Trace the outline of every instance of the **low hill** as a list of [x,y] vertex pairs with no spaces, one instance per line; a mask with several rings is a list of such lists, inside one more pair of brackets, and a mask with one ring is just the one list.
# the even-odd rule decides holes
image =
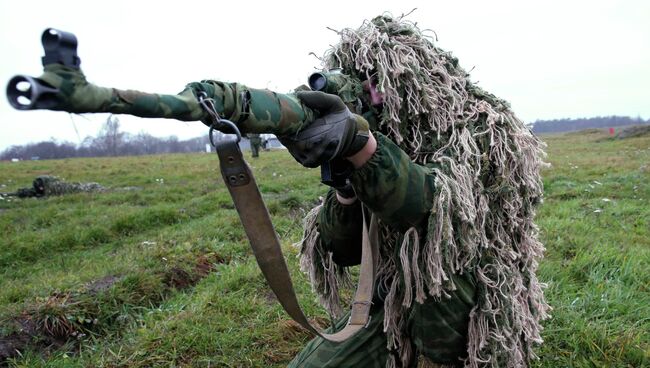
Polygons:
[[643,125],[650,124],[650,120],[644,120],[639,117],[635,118],[620,116],[610,116],[606,117],[583,118],[573,119],[539,120],[533,123],[532,129],[534,133],[554,133],[576,131],[592,128],[605,128],[625,126],[636,125]]

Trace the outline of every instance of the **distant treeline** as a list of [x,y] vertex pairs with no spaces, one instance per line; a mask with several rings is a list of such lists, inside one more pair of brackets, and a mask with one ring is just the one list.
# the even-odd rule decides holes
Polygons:
[[534,122],[532,130],[536,133],[550,133],[576,131],[591,128],[605,128],[622,126],[650,124],[650,120],[644,120],[639,117],[635,118],[620,116],[609,116],[605,117],[584,118],[572,119],[540,120]]
[[[203,152],[209,141],[207,136],[184,140],[180,140],[174,136],[159,138],[143,132],[135,135],[120,131],[120,124],[118,118],[114,116],[110,116],[102,127],[97,137],[88,136],[79,145],[69,142],[46,141],[22,145],[11,146],[0,153],[0,160],[22,159],[54,159],[76,157],[122,156],[173,153]],[[650,120],[644,120],[639,117],[635,118],[618,116],[571,119],[539,120],[533,123],[532,131],[536,133],[549,133],[574,131],[592,128],[603,128],[634,125],[641,125],[650,124]],[[245,147],[249,146],[244,142]]]
[[120,126],[118,118],[111,115],[102,127],[97,137],[88,136],[78,145],[68,142],[45,141],[31,144],[11,146],[0,153],[0,160],[19,159],[23,160],[36,159],[53,159],[77,157],[123,156],[188,152],[205,152],[205,146],[209,141],[207,136],[184,140],[180,140],[174,136],[163,138],[155,137],[147,133],[142,132],[135,135],[120,131]]
[[81,145],[76,145],[70,142],[45,141],[31,144],[11,146],[3,151],[0,155],[0,160],[8,160],[16,158],[23,160],[32,159],[55,159],[77,157],[123,156],[170,153],[187,152],[205,152],[205,144],[209,142],[207,137],[202,137],[186,140],[180,140],[174,136],[163,138],[155,137],[145,133],[134,135],[124,133],[120,142],[114,149],[109,149],[100,138],[88,137],[84,139]]

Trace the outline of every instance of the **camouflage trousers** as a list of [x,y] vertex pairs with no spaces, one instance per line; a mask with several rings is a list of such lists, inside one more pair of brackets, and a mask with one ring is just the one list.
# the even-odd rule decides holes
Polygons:
[[259,157],[260,143],[254,143],[251,139],[250,149],[251,147],[251,153],[252,157]]
[[[469,276],[453,278],[458,288],[450,296],[439,301],[429,298],[422,304],[415,303],[410,309],[407,321],[407,332],[415,352],[413,361],[409,367],[417,367],[417,355],[423,355],[433,362],[450,366],[462,366],[461,359],[467,356],[467,332],[470,312],[475,304],[475,284]],[[299,353],[289,365],[290,368],[338,368],[351,367],[384,368],[391,353],[387,348],[387,339],[383,331],[384,307],[382,302],[374,303],[371,312],[371,319],[367,327],[351,338],[341,343],[335,343],[316,337]],[[337,331],[344,327],[350,314],[341,318],[333,327]]]

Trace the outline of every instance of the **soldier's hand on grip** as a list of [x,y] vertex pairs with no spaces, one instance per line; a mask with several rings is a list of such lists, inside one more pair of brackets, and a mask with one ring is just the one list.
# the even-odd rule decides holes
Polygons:
[[294,158],[305,167],[317,167],[336,158],[343,158],[351,156],[360,151],[368,141],[369,135],[369,127],[367,121],[359,115],[352,114],[338,96],[316,91],[297,92],[297,96],[305,106],[317,112],[319,117],[306,127],[296,133],[279,137],[280,141],[285,145]]

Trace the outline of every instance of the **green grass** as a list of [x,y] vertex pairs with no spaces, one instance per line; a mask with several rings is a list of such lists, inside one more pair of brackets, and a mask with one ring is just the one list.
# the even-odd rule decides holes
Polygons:
[[545,323],[544,344],[540,351],[542,359],[537,366],[620,367],[641,367],[650,364],[650,137],[621,140],[605,140],[604,134],[595,131],[585,134],[576,133],[544,137],[548,145],[550,168],[544,171],[545,202],[538,215],[538,221],[547,250],[545,259],[540,266],[539,278],[549,284],[546,295],[553,308],[553,318]]
[[[95,181],[111,188],[109,192],[40,199],[0,200],[0,344],[30,335],[29,347],[6,363],[18,367],[209,367],[283,367],[310,337],[292,324],[273,297],[255,263],[230,198],[220,178],[216,156],[203,154],[0,163],[0,192],[28,185],[38,174],[55,174],[72,181]],[[650,137],[608,141],[600,132],[546,136],[551,167],[544,171],[546,197],[537,218],[547,250],[538,275],[548,286],[546,293],[554,317],[544,323],[544,344],[538,351],[540,358],[535,367],[642,367],[650,362]],[[302,303],[308,314],[323,324],[324,316],[297,265],[297,249],[291,245],[300,239],[302,218],[327,190],[319,182],[319,171],[302,169],[285,151],[272,151],[250,161],[278,231]]]

